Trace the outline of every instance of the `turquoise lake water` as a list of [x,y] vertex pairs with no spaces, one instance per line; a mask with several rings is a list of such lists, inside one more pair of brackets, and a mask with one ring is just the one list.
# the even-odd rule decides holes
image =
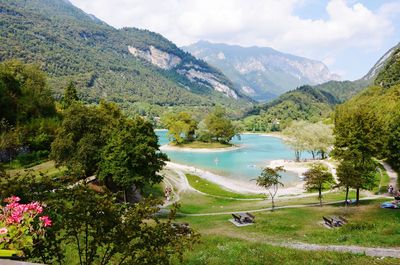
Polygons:
[[[240,140],[235,138],[232,142],[243,147],[239,149],[221,152],[213,152],[207,153],[180,151],[164,151],[172,162],[192,166],[224,176],[240,180],[248,181],[257,177],[261,173],[261,168],[267,165],[268,161],[281,159],[290,160],[294,160],[294,151],[287,146],[280,138],[255,134],[243,134]],[[288,184],[298,182],[299,178],[297,174],[292,172],[286,172],[283,174],[283,183]],[[166,135],[167,131],[157,131],[160,145],[164,145],[170,143]],[[302,158],[309,158],[306,153]]]

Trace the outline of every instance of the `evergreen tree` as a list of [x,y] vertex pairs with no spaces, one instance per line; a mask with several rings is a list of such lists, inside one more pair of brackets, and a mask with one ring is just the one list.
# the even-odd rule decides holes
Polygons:
[[77,91],[75,85],[73,81],[70,81],[67,87],[65,88],[64,93],[63,102],[63,106],[65,109],[69,107],[72,103],[79,100],[77,93]]

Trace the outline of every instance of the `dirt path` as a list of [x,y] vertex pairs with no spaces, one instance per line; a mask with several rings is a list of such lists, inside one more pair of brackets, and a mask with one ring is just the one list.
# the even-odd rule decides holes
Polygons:
[[400,248],[380,248],[364,247],[356,246],[334,245],[322,245],[305,243],[297,242],[289,243],[272,243],[272,245],[302,250],[313,251],[325,251],[346,252],[358,254],[364,254],[367,256],[381,257],[385,257],[400,258]]
[[397,172],[395,172],[387,162],[381,161],[381,162],[387,173],[390,179],[389,184],[390,185],[391,185],[395,188],[394,191],[396,191],[398,187],[397,186],[398,175]]

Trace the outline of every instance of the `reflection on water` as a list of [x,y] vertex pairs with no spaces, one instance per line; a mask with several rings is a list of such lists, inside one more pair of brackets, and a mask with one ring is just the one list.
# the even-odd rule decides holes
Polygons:
[[[248,181],[254,179],[260,174],[262,167],[266,166],[270,160],[276,160],[280,159],[289,160],[294,158],[294,152],[279,138],[254,134],[245,134],[241,136],[241,140],[234,138],[233,143],[241,145],[243,148],[222,152],[201,152],[173,151],[164,151],[172,162],[193,166],[221,175],[236,179]],[[292,172],[286,172],[282,174],[283,176],[283,181],[286,185],[298,182],[299,178],[297,174]],[[156,133],[159,137],[159,144],[163,145],[169,142],[166,136],[166,131],[157,131]]]

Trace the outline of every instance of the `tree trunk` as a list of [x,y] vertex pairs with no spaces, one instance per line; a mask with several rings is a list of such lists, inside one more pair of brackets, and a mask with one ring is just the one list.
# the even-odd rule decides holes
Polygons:
[[272,205],[272,210],[271,210],[273,213],[275,206],[274,199],[275,198],[271,197]]
[[348,204],[348,198],[349,190],[349,186],[346,186],[346,191],[345,202],[345,206],[349,205]]
[[296,162],[299,162],[300,160],[300,151],[296,150],[295,152],[295,156]]
[[356,204],[358,207],[359,203],[359,194],[360,188],[357,188],[356,191]]
[[322,187],[319,188],[319,193],[320,207],[322,207]]
[[315,153],[316,152],[312,151],[311,152],[313,159],[314,161],[315,159]]

